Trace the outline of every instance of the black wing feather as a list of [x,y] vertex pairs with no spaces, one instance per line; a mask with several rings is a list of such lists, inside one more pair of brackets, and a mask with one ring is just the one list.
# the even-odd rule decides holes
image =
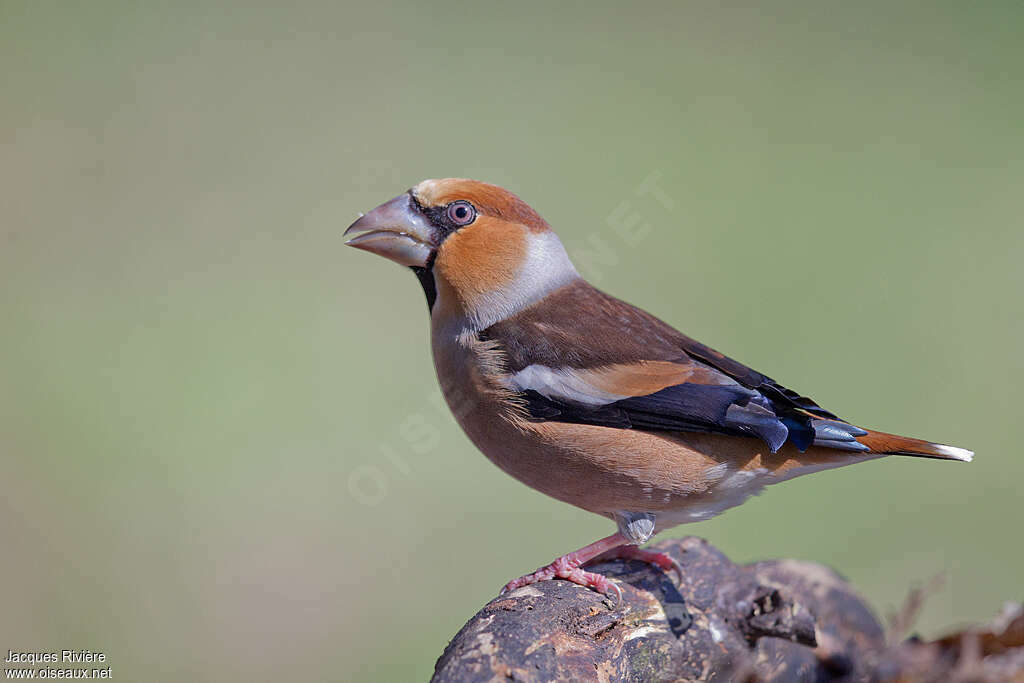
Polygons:
[[[757,437],[765,441],[774,453],[786,440],[791,429],[772,411],[771,404],[760,394],[739,385],[705,385],[684,383],[644,396],[632,397],[597,407],[548,398],[531,389],[521,393],[532,419],[578,423],[620,428],[673,431],[687,431]],[[793,422],[793,427],[798,430],[807,428]]]
[[853,451],[868,450],[854,438],[864,433],[818,405],[815,401],[783,386],[776,381],[684,335],[652,315],[578,280],[550,294],[544,301],[482,331],[479,337],[497,344],[505,357],[510,374],[532,365],[572,369],[582,369],[645,361],[692,362],[711,368],[737,383],[712,384],[682,383],[645,396],[632,397],[597,407],[553,399],[534,391],[525,391],[520,396],[532,419],[590,424],[619,428],[717,433],[759,437],[775,452],[787,439],[802,451],[814,444]]

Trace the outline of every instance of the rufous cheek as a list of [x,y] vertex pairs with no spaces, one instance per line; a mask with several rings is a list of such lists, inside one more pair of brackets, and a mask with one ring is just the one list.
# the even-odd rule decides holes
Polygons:
[[524,263],[527,252],[527,236],[523,226],[481,214],[472,225],[448,236],[439,248],[434,269],[451,287],[464,305],[472,308],[482,295],[498,291],[513,284]]

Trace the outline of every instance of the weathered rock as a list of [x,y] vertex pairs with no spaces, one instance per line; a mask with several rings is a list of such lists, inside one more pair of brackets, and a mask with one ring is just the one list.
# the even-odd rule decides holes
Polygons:
[[952,680],[941,675],[968,666],[971,673],[995,671],[1004,678],[973,678],[969,680],[1010,680],[1024,670],[1024,616],[973,635],[927,643],[911,640],[894,647],[887,646],[884,630],[863,600],[838,574],[820,565],[792,560],[768,561],[739,567],[701,538],[662,541],[656,547],[675,556],[685,571],[678,587],[670,576],[642,562],[617,560],[587,567],[619,580],[624,599],[617,607],[602,595],[563,580],[546,581],[511,592],[488,603],[457,633],[436,663],[435,682],[508,680],[515,681],[665,681],[682,680],[735,681],[795,681]]
[[[618,578],[623,589],[623,602],[613,610],[610,601],[597,593],[562,580],[548,581],[519,589],[488,604],[456,635],[436,665],[435,681],[489,680],[496,677],[528,681],[597,679],[602,680],[732,680],[745,673],[771,673],[771,680],[826,680],[836,672],[858,673],[853,647],[869,644],[877,649],[884,644],[884,632],[859,597],[834,572],[814,564],[793,562],[766,562],[740,568],[705,541],[692,537],[658,544],[658,548],[672,554],[684,568],[683,582],[677,587],[670,576],[637,561],[614,561],[593,566],[593,570]],[[814,647],[822,640],[827,647]]]

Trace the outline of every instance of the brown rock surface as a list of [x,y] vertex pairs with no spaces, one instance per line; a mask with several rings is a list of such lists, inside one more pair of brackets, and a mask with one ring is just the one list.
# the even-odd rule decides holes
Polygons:
[[623,602],[616,607],[602,595],[563,580],[546,581],[499,596],[483,607],[454,637],[435,665],[435,682],[508,680],[529,681],[634,681],[711,680],[726,681],[1017,680],[1024,668],[1024,616],[1009,614],[989,627],[929,643],[912,640],[888,647],[885,632],[862,598],[837,573],[820,565],[792,560],[765,561],[739,567],[703,539],[691,537],[660,542],[654,546],[673,555],[685,569],[681,585],[675,585],[671,576],[641,562],[617,560],[587,567],[620,580]]

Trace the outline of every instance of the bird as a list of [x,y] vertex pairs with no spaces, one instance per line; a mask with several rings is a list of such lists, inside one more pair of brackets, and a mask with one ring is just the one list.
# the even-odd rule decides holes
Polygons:
[[544,580],[562,578],[620,600],[622,591],[612,580],[584,568],[595,561],[621,558],[640,560],[682,576],[682,568],[668,554],[639,547],[657,533],[684,523],[705,520],[740,504],[769,485],[810,473],[896,454],[971,462],[972,450],[862,428],[819,406],[815,401],[681,333],[653,315],[597,289],[580,276],[551,226],[518,196],[498,186],[468,178],[427,179],[358,218],[344,233],[349,246],[385,257],[412,270],[424,290],[430,318],[432,356],[440,387],[451,412],[472,443],[502,471],[550,497],[613,520],[616,532],[505,584],[502,593]]

